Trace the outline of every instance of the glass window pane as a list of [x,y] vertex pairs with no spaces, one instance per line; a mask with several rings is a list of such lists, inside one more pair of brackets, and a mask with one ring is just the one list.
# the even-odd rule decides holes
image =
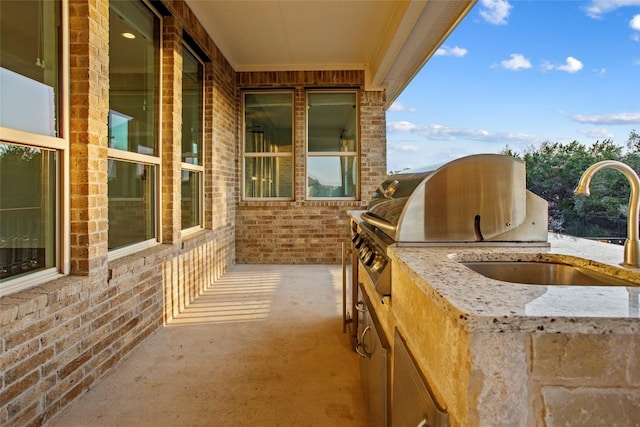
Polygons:
[[191,52],[185,47],[183,47],[183,67],[182,90],[182,162],[199,165],[202,165],[202,128],[203,106],[203,66]]
[[245,158],[244,172],[245,174],[245,197],[250,198],[266,198],[270,197],[283,198],[293,198],[293,165],[291,156],[284,157],[249,157]]
[[59,127],[58,115],[60,98],[59,88],[60,2],[46,1],[1,0],[0,5],[0,126],[51,136],[57,136]]
[[293,147],[292,138],[292,93],[246,93],[245,98],[245,152],[252,153],[292,152]]
[[111,1],[109,23],[110,27],[109,76],[110,80],[109,99],[110,112],[109,117],[109,147],[154,156],[158,154],[157,139],[159,103],[159,84],[160,20],[140,1]]
[[56,152],[52,151],[0,143],[0,282],[30,272],[54,267],[56,262],[55,255],[56,240],[55,236],[57,183],[56,176]]
[[265,93],[246,93],[244,99],[245,137],[244,146],[245,150],[244,173],[244,198],[293,198],[293,160],[292,93]]
[[196,171],[182,170],[181,179],[181,209],[182,215],[181,219],[182,229],[186,229],[200,225],[200,191],[201,173]]
[[308,160],[308,193],[309,197],[356,197],[356,181],[357,173],[355,156],[324,156],[322,157],[310,157]]
[[[356,92],[339,93],[319,92],[319,93],[308,93],[308,152],[340,152],[353,145],[354,149],[348,151],[355,151],[355,144],[357,133],[357,121]],[[342,141],[353,141],[353,144],[346,144]]]
[[108,164],[108,213],[109,219],[108,246],[110,250],[155,238],[155,194],[156,166],[120,161],[109,159]]

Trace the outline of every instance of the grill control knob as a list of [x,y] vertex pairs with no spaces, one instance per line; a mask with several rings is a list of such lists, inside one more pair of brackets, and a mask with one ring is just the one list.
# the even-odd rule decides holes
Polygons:
[[360,249],[362,247],[364,243],[364,238],[363,240],[362,236],[359,236],[356,241],[355,243],[355,247],[356,249]]
[[379,256],[375,256],[371,268],[371,270],[375,272],[379,271],[383,268],[385,264],[385,260],[384,257]]
[[351,239],[352,242],[356,242],[356,239],[357,241],[359,237],[360,239],[360,234],[356,232],[355,232]]
[[366,253],[364,258],[363,261],[366,266],[371,266],[374,261],[376,257],[375,253],[372,251],[368,251],[370,252]]
[[368,246],[367,245],[363,245],[359,252],[359,254],[360,258],[364,260],[364,258],[368,251],[370,250]]

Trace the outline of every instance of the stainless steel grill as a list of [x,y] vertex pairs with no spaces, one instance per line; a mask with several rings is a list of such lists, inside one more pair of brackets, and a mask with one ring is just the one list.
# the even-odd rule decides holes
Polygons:
[[390,245],[420,246],[439,245],[533,245],[538,246],[547,245],[547,202],[526,189],[526,172],[524,162],[513,157],[494,154],[482,154],[460,158],[431,171],[391,175],[383,182],[373,194],[367,211],[360,213],[360,219],[352,223],[352,240],[365,269],[375,285],[378,292],[384,295],[391,295],[390,265],[386,252]]

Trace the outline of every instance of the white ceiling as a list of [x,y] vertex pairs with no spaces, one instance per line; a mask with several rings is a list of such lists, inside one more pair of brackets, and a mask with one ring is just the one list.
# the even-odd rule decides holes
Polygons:
[[472,7],[476,0],[225,0],[185,0],[188,5],[201,22],[218,47],[236,71],[271,71],[348,69],[365,70],[367,90],[386,89],[388,107]]

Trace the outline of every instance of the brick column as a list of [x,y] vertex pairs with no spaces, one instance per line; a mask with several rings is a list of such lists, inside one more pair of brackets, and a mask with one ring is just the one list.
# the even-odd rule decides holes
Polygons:
[[70,152],[71,270],[73,274],[87,275],[106,270],[108,250],[107,147],[107,121],[109,105],[109,0],[69,0],[70,33],[70,118]]
[[179,243],[181,228],[181,157],[182,121],[182,28],[177,19],[173,17],[164,17],[163,22],[163,44],[162,107],[162,143],[162,239],[163,243]]
[[242,162],[240,147],[243,132],[241,126],[243,121],[238,119],[240,107],[240,96],[236,96],[236,74],[228,63],[222,59],[205,63],[204,139],[203,143],[205,176],[205,194],[204,198],[205,216],[204,227],[215,230],[225,228],[235,223],[235,207],[240,195]]
[[384,91],[362,91],[360,98],[360,172],[361,185],[360,190],[362,200],[368,201],[370,196],[384,179],[387,173],[386,154],[386,113],[384,109],[385,95]]
[[294,197],[296,201],[301,202],[306,199],[307,180],[306,169],[306,157],[307,149],[306,145],[307,141],[306,131],[307,101],[305,88],[301,86],[297,86],[294,92],[294,174],[295,190]]
[[[206,62],[204,65],[204,101],[203,106],[204,110],[203,127],[203,154],[202,163],[205,169],[203,178],[204,196],[202,201],[204,214],[202,227],[211,229],[214,228],[214,217],[219,214],[214,215],[214,209],[219,205],[213,201],[221,200],[220,194],[216,194],[216,190],[219,186],[213,174],[215,169],[216,159],[213,158],[217,154],[214,148],[214,102],[216,98],[215,85],[215,62]],[[223,165],[222,160],[218,164]]]

